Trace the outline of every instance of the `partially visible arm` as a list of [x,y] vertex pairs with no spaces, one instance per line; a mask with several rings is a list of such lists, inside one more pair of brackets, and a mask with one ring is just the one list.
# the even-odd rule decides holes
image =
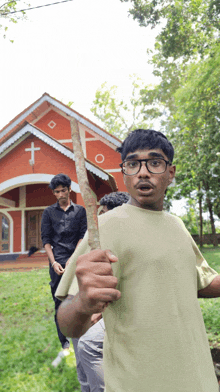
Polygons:
[[49,213],[47,209],[45,209],[42,216],[41,223],[41,236],[42,242],[48,257],[49,261],[51,264],[52,265],[55,261],[51,245],[52,241],[52,226],[50,217]]
[[49,261],[51,264],[52,265],[55,261],[55,260],[51,246],[48,242],[44,247],[48,257]]
[[64,270],[61,265],[57,262],[55,260],[51,245],[51,240],[53,233],[51,221],[47,208],[43,213],[41,224],[41,236],[43,244],[50,262],[51,266],[53,265],[53,268],[55,272],[59,275],[63,274]]
[[199,290],[198,293],[198,297],[201,298],[211,298],[220,297],[220,275],[217,275],[208,286],[203,289]]
[[71,337],[78,338],[84,334],[92,325],[91,320],[91,315],[86,314],[82,312],[82,309],[79,298],[78,294],[75,296],[69,295],[62,303],[59,307],[57,316],[61,332],[66,336]]
[[59,263],[55,261],[54,255],[50,244],[48,242],[44,247],[46,251],[48,257],[52,267],[54,270],[58,275],[62,275],[64,271],[63,267]]

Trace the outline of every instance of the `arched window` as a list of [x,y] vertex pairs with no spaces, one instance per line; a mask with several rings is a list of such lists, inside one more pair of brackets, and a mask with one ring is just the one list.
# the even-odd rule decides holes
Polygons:
[[8,218],[4,215],[0,213],[0,253],[8,253],[10,249],[9,240],[9,222]]

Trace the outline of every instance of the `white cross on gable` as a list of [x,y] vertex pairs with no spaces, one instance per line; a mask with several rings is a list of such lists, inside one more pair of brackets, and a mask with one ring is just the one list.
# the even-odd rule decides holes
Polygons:
[[34,142],[31,142],[31,148],[26,148],[25,151],[31,151],[31,160],[29,160],[29,162],[32,166],[33,164],[34,166],[35,160],[34,152],[41,149],[38,147],[38,148],[36,147],[35,149],[34,144]]

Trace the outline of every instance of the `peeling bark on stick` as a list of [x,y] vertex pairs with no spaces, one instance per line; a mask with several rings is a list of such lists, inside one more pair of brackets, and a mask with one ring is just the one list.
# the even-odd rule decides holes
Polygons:
[[87,216],[88,235],[89,239],[88,242],[91,249],[101,249],[100,244],[98,228],[97,208],[96,204],[96,200],[94,197],[90,188],[86,169],[85,164],[84,156],[81,143],[78,124],[74,117],[70,119],[71,126],[71,133],[75,158],[75,163],[78,182],[83,199],[85,204]]

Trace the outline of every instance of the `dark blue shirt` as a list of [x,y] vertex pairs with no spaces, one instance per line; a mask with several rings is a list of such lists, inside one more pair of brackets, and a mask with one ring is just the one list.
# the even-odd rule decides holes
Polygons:
[[41,234],[43,246],[48,243],[53,247],[53,252],[55,260],[60,263],[65,264],[68,259],[74,251],[79,240],[83,238],[85,233],[87,229],[87,225],[86,212],[85,208],[79,205],[75,204],[71,202],[70,207],[65,211],[60,207],[58,202],[48,207],[44,211],[42,216],[41,225]]

